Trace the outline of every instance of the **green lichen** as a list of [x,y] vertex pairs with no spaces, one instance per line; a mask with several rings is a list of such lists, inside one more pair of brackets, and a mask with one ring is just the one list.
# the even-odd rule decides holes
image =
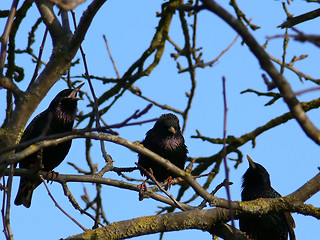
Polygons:
[[185,176],[192,176],[192,174],[191,173],[187,171],[182,170],[181,169],[180,174],[182,177]]

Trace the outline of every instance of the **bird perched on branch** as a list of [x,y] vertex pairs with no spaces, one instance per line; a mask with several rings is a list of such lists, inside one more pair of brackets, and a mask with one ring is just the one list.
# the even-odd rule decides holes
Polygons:
[[[74,121],[76,116],[77,106],[77,101],[81,99],[76,96],[78,92],[84,83],[73,89],[66,89],[57,94],[55,98],[52,101],[47,109],[35,117],[27,127],[20,142],[21,143],[41,137],[72,131]],[[59,144],[40,149],[40,150],[26,157],[19,162],[19,168],[39,170],[51,171],[63,161],[67,154],[71,146],[71,140]],[[15,201],[15,205],[23,205],[28,208],[30,207],[32,195],[35,188],[42,182],[39,176],[21,176],[19,188]]]
[[[173,114],[162,114],[153,127],[153,128],[148,131],[145,138],[141,143],[145,147],[161,156],[169,161],[180,169],[184,169],[184,167],[187,157],[188,150],[185,144],[184,138],[181,132],[178,118]],[[177,177],[162,165],[151,159],[142,154],[139,154],[139,159],[138,164],[147,170],[152,169],[153,174],[156,180],[162,182],[168,179],[168,187],[170,187],[172,177]],[[140,169],[141,175],[145,175],[145,173]]]
[[[254,215],[250,215],[242,216],[239,220],[240,230],[244,232],[253,240],[287,240],[289,235],[291,240],[295,240],[295,234],[293,229],[295,225],[294,221],[290,213],[286,212],[284,213],[275,213],[259,216]],[[282,196],[270,186],[271,184],[269,175],[265,168],[261,165],[254,162],[248,155],[249,167],[243,176],[243,182],[242,186],[243,188],[241,196],[243,201],[248,201],[260,198],[277,198]]]

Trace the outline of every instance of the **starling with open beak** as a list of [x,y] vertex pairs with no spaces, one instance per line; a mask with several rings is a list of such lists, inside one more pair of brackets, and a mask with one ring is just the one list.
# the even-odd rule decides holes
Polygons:
[[[47,136],[72,131],[74,121],[76,116],[77,106],[77,101],[81,99],[77,97],[77,94],[84,83],[73,89],[66,89],[61,91],[52,101],[47,109],[35,117],[27,127],[20,142],[21,143],[43,136]],[[61,163],[67,155],[71,145],[71,140],[52,146],[43,148],[21,160],[19,163],[19,168],[51,171]],[[15,205],[23,205],[29,209],[33,192],[36,187],[41,184],[41,179],[36,176],[21,176],[19,188],[15,201]]]

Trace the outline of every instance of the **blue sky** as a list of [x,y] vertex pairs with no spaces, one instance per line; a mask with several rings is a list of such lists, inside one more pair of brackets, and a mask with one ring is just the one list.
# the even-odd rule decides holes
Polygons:
[[[190,137],[196,134],[196,128],[206,137],[222,137],[223,125],[222,76],[226,77],[228,112],[227,134],[238,137],[287,112],[288,108],[283,101],[279,100],[271,106],[263,107],[270,99],[266,97],[257,97],[254,93],[240,94],[243,90],[250,88],[263,92],[268,91],[261,76],[263,72],[252,54],[246,46],[241,46],[241,39],[211,68],[196,70],[197,90],[185,133],[185,139],[191,157],[212,156],[222,148]],[[106,2],[94,20],[83,44],[87,59],[90,74],[98,76],[116,77],[103,40],[102,35],[106,36],[121,76],[133,62],[138,59],[151,41],[159,20],[154,13],[161,11],[162,1],[149,1],[145,0],[131,1],[126,0],[120,1],[111,0]],[[273,187],[283,195],[288,195],[318,173],[320,147],[307,138],[294,119],[257,137],[255,149],[250,142],[240,148],[244,155],[250,155],[253,160],[260,163],[269,171]],[[31,209],[27,209],[13,205],[11,209],[11,223],[15,239],[60,239],[82,231],[59,211],[49,197],[42,184],[34,193]],[[168,42],[159,66],[147,77],[140,79],[136,84],[146,96],[156,101],[183,110],[186,104],[185,92],[190,91],[189,73],[177,74],[176,64],[169,54],[175,51]],[[102,189],[104,207],[108,220],[112,222],[154,214],[162,204],[148,198],[139,203],[137,193],[104,185]],[[226,24],[210,12],[204,11],[199,14],[197,47],[203,47],[203,59],[208,62],[217,57],[236,37],[236,33]],[[253,18],[252,23],[263,28],[252,33],[262,45],[266,42],[266,37],[285,33],[277,28],[286,18],[281,1],[246,1],[242,0],[237,3],[249,19]],[[316,78],[319,78],[319,49],[307,43],[298,43],[290,40],[287,57],[289,61],[294,55],[309,54],[308,58],[297,63],[294,67]],[[148,103],[127,92],[104,117],[108,124],[118,123],[132,114],[135,110],[144,108]],[[66,162],[72,162],[85,169],[84,139],[73,140],[72,147],[65,161],[54,170],[64,174],[73,174],[77,172]],[[320,233],[317,219],[294,214],[297,239],[317,239]],[[84,226],[90,228],[93,224],[89,218],[78,213],[67,200],[59,184],[53,183],[49,188],[61,206]],[[133,166],[137,159],[137,154],[111,143],[106,143],[106,149],[115,161],[114,166]],[[235,170],[232,161],[228,162],[230,170],[232,200],[240,200],[241,177],[248,167],[246,160]],[[119,130],[120,136],[132,141],[142,140],[147,130],[153,127],[153,122],[142,126],[128,127]],[[32,23],[39,15],[34,5],[18,33],[16,45],[21,49],[26,46],[26,37]],[[190,230],[165,234],[164,239],[168,240],[180,238],[189,239],[198,238],[211,240],[210,234],[196,230]],[[18,86],[24,91],[33,73],[34,65],[28,56],[18,56],[15,61],[26,69],[26,80]],[[318,5],[297,0],[288,7],[289,12],[296,15],[316,9]],[[51,90],[35,112],[34,116],[45,109],[50,101],[66,85],[60,80]],[[183,48],[183,38],[178,17],[175,13],[169,36]],[[316,86],[309,81],[301,83],[295,74],[286,70],[285,75],[295,91]],[[80,198],[84,186],[94,195],[92,184],[73,183],[68,185],[82,207],[85,205]],[[267,50],[270,54],[280,59],[282,55],[282,39],[274,39],[269,42]],[[317,34],[314,30],[319,26],[319,19],[296,26],[302,32]],[[92,157],[100,169],[105,164],[97,143],[93,146]],[[143,119],[158,117],[164,111],[154,106]],[[103,85],[97,81],[92,81],[98,95],[109,89],[110,85]],[[298,96],[301,101],[308,101],[319,97],[319,91]],[[36,41],[34,45],[36,54],[41,43],[44,30],[43,25],[37,33]],[[44,49],[43,61],[47,61],[52,49],[49,38]],[[209,189],[211,190],[224,179],[223,167]],[[308,115],[318,127],[319,110],[311,110]],[[77,75],[85,73],[80,63],[70,74]],[[319,206],[319,193],[306,202]],[[85,8],[86,3],[75,9],[78,19]],[[155,235],[136,238],[139,239],[159,239],[159,234]],[[4,104],[0,105],[0,121],[4,118]],[[86,102],[79,102],[79,110],[86,111]],[[120,179],[115,173],[107,173],[104,177]],[[0,90],[0,101],[5,102],[5,90]],[[216,196],[225,197],[225,190],[221,189]],[[16,177],[13,188],[15,197],[18,181]],[[0,9],[8,9],[8,2],[1,4]],[[221,5],[233,12],[225,0]],[[178,187],[173,187],[170,192],[175,196]],[[179,58],[181,65],[186,66],[185,59]],[[129,173],[130,176],[140,178],[138,173]],[[192,191],[188,190],[185,200],[192,195]],[[82,90],[90,91],[87,83]],[[192,204],[196,205],[201,201],[198,199]],[[2,27],[5,22],[0,18]],[[231,158],[236,156],[230,153]]]

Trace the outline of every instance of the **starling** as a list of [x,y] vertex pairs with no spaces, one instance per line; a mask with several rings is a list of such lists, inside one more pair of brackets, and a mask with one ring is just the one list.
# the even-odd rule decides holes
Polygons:
[[[81,99],[76,97],[77,93],[83,85],[83,83],[74,89],[66,89],[61,91],[52,101],[47,109],[35,117],[27,127],[20,142],[22,143],[42,136],[46,136],[72,131],[74,120],[76,116],[77,106],[77,101]],[[71,139],[70,141],[66,141],[57,145],[43,148],[21,160],[19,163],[19,168],[39,170],[51,171],[63,161],[67,154],[71,146]],[[19,188],[14,204],[19,205],[23,204],[25,207],[29,208],[31,204],[32,193],[37,186],[41,184],[40,178],[33,176],[21,176]]]
[[[294,221],[290,213],[286,212],[284,213],[274,213],[266,215],[260,216],[247,215],[240,218],[239,220],[240,230],[244,232],[253,240],[288,240],[288,232],[291,240],[295,240],[295,234],[293,229],[295,225]],[[254,162],[248,155],[249,167],[243,176],[242,193],[241,192],[242,201],[248,201],[260,198],[277,198],[282,196],[270,186],[271,184],[269,175],[265,168],[261,165]]]
[[[157,154],[168,160],[173,164],[179,168],[183,170],[187,157],[188,150],[185,144],[184,138],[181,132],[178,118],[173,114],[162,114],[155,124],[153,128],[148,131],[145,138],[141,143],[145,147]],[[166,180],[172,179],[172,177],[177,177],[164,167],[143,154],[139,154],[139,159],[138,163],[144,168],[149,171],[151,167],[154,176],[157,181],[162,182]],[[145,175],[143,171],[140,171],[141,175]]]

